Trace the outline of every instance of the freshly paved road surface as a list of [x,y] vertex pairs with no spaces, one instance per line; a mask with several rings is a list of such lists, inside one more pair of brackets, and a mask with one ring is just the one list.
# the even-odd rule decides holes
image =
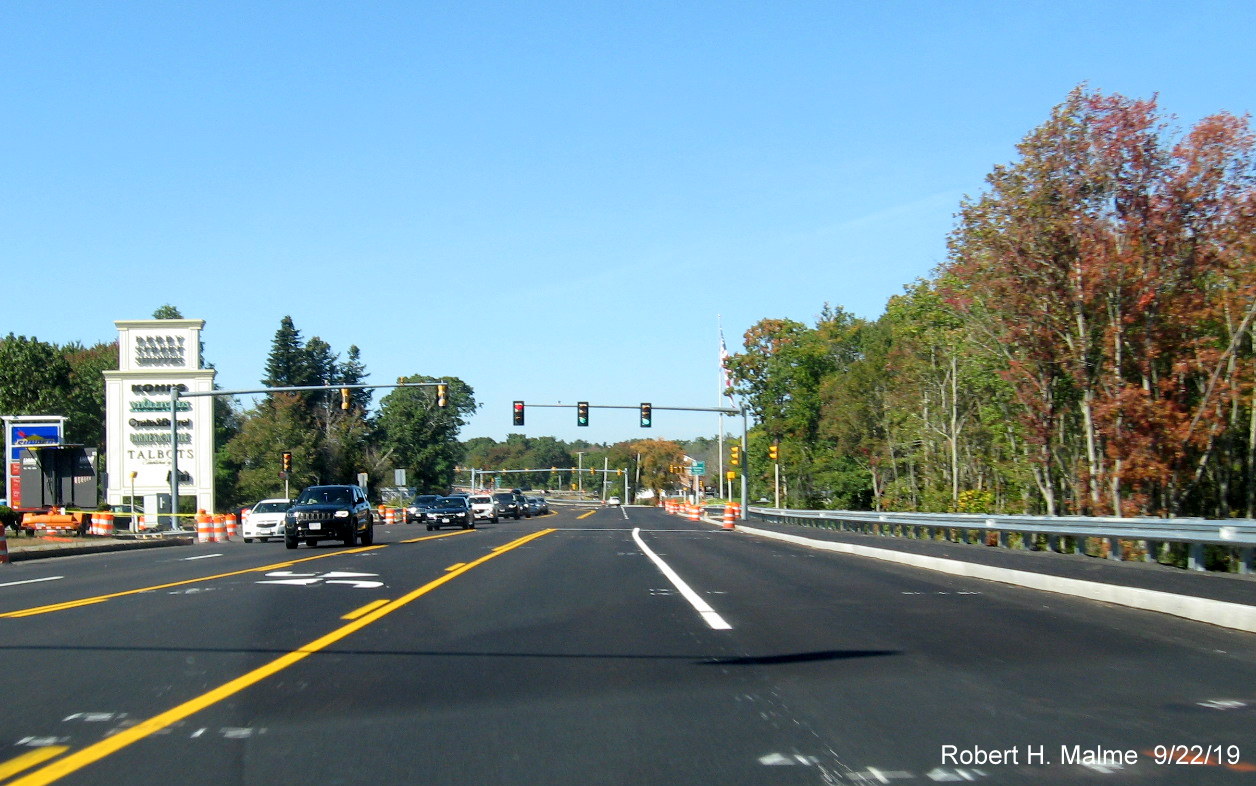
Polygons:
[[[773,542],[672,518],[650,509],[563,508],[551,516],[432,534],[412,525],[378,529],[374,547],[285,550],[282,544],[216,544],[32,561],[0,567],[0,650],[5,678],[0,698],[0,784],[258,784],[606,784],[1249,783],[1256,779],[1256,637],[1199,623]],[[1201,745],[1200,764],[1156,764],[1156,746]]]

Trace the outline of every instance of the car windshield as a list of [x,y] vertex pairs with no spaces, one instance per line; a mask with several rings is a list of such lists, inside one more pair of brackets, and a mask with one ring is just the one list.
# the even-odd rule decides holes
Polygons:
[[324,489],[311,489],[304,493],[297,504],[303,505],[330,504],[344,504],[350,502],[351,496],[348,489],[322,488]]
[[473,504],[487,504],[492,502],[491,498],[487,496],[476,496],[470,498],[469,501]]
[[467,502],[465,497],[444,497],[439,500],[438,507],[466,507]]
[[282,502],[260,502],[252,508],[252,513],[270,513],[283,512],[287,510],[290,505],[286,500]]
[[437,495],[421,495],[416,497],[413,503],[415,505],[428,505],[436,503],[439,498]]
[[494,495],[498,501],[509,502],[513,502],[514,498],[514,495],[509,493],[501,493]]

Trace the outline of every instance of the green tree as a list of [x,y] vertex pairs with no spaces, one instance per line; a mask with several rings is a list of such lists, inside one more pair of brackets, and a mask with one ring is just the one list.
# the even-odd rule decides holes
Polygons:
[[[406,468],[411,485],[423,489],[444,489],[453,485],[455,469],[462,457],[462,447],[457,437],[468,416],[476,410],[473,389],[459,378],[444,378],[447,383],[447,407],[437,407],[435,387],[396,388],[382,399],[377,421],[377,440],[382,450],[381,459],[397,469]],[[407,382],[438,382],[443,378],[413,375],[403,378]]]
[[64,415],[70,418],[69,412],[72,408],[68,394],[73,385],[73,370],[62,351],[52,344],[11,333],[0,341],[0,412],[10,415]]
[[314,426],[307,407],[297,396],[281,393],[273,396],[270,402],[264,403],[248,414],[238,434],[223,449],[224,460],[239,473],[233,496],[228,500],[232,504],[248,504],[264,498],[282,496],[284,481],[280,477],[282,452],[292,452],[293,467],[288,480],[293,493],[308,485],[324,482],[346,482],[342,479],[326,477],[322,471],[318,431]]
[[184,318],[179,309],[174,306],[169,304],[165,304],[155,310],[152,316],[153,319],[163,320],[182,319]]

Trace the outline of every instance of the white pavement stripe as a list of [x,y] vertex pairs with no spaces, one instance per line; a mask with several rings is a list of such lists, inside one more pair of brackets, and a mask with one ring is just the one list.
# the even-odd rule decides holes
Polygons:
[[64,578],[63,576],[51,576],[53,577],[48,577],[10,582],[0,584],[0,587],[13,586],[25,584],[35,583],[54,580],[58,580]]
[[714,630],[731,630],[732,626],[728,623],[717,613],[681,579],[679,575],[649,548],[641,537],[639,528],[633,530],[633,538],[641,549],[655,564],[660,570],[693,607],[697,610],[707,624]]

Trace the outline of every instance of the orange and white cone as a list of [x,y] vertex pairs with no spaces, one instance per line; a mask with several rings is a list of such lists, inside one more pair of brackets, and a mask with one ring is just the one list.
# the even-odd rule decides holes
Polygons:
[[730,504],[725,506],[723,517],[723,530],[733,530],[735,527],[735,505]]

